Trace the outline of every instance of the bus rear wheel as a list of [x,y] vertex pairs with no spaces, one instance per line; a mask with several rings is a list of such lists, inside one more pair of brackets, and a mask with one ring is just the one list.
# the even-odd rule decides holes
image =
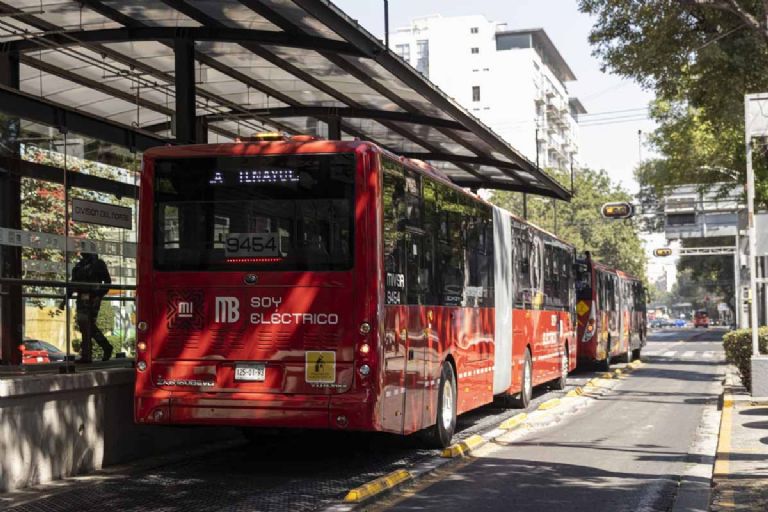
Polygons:
[[598,369],[602,371],[610,371],[611,361],[611,345],[609,340],[606,352],[606,356],[604,360],[598,361]]
[[532,398],[533,385],[532,384],[532,357],[529,349],[526,349],[524,361],[521,391],[518,396],[512,399],[512,403],[514,407],[523,409],[528,407]]
[[561,356],[560,367],[560,376],[552,382],[552,388],[556,390],[565,390],[567,382],[567,378],[569,371],[569,362],[568,349],[566,344],[563,349]]
[[442,366],[438,389],[436,424],[423,431],[422,436],[425,445],[431,448],[444,448],[450,445],[456,427],[457,393],[456,381],[452,366],[448,362],[444,362]]

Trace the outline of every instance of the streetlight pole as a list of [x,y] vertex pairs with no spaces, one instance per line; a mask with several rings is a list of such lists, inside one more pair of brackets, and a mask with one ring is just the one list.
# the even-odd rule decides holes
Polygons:
[[389,0],[384,0],[384,25],[385,43],[385,47],[389,49],[389,6],[388,8]]

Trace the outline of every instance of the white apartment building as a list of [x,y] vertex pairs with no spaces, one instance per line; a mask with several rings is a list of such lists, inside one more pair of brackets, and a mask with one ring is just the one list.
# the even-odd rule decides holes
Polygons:
[[540,166],[569,170],[572,163],[577,161],[578,145],[577,115],[587,113],[577,98],[570,98],[565,84],[576,79],[574,74],[543,29],[506,30],[506,25],[493,22],[480,15],[453,17],[438,16],[413,19],[409,27],[399,29],[390,34],[390,48],[504,138],[515,148]]

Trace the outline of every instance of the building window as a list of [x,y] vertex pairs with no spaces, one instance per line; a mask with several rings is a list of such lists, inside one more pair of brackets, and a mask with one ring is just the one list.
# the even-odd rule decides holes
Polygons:
[[473,34],[477,34],[479,32],[479,28],[477,27],[471,27],[470,31],[472,35]]
[[471,54],[479,54],[479,48],[477,47],[472,47],[471,50]]
[[416,69],[427,77],[429,74],[429,40],[418,40],[416,43]]
[[407,62],[410,62],[410,44],[399,44],[395,46],[395,53]]
[[475,102],[479,102],[480,100],[480,86],[473,86],[472,89],[472,101]]

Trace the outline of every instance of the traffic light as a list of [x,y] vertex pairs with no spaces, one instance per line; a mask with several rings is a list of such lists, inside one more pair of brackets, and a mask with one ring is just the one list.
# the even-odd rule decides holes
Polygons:
[[660,257],[664,257],[672,255],[672,249],[668,248],[657,248],[659,249],[654,249],[653,254],[655,256]]
[[635,212],[634,207],[631,203],[625,202],[616,202],[612,203],[607,203],[602,206],[601,211],[603,217],[615,219],[626,219],[632,217]]

